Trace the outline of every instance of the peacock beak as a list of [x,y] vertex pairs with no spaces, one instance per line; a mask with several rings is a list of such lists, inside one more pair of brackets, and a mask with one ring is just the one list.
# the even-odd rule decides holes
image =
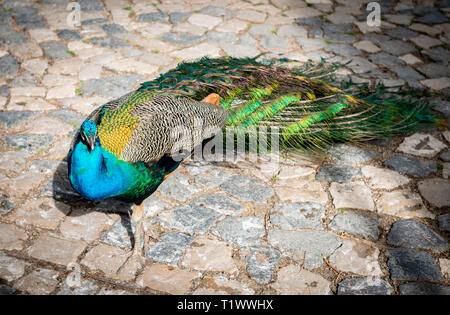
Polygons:
[[88,148],[89,152],[93,151],[95,147],[96,139],[96,137],[94,136],[90,136],[87,140]]

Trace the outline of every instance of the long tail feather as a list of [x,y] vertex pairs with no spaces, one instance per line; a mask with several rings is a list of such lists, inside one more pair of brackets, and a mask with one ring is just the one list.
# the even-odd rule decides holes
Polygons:
[[242,132],[248,129],[255,128],[279,135],[282,147],[291,147],[310,150],[321,150],[331,143],[343,141],[358,141],[384,137],[414,130],[425,124],[435,123],[439,120],[430,114],[425,106],[400,98],[382,99],[378,93],[368,93],[367,89],[350,84],[345,91],[333,86],[330,79],[337,67],[329,64],[308,62],[300,67],[290,69],[274,65],[276,61],[259,62],[254,58],[236,58],[227,57],[214,59],[204,58],[196,62],[184,63],[153,81],[142,84],[140,91],[167,93],[180,97],[190,97],[200,101],[210,93],[220,94],[220,106],[230,111],[227,126],[236,128]]

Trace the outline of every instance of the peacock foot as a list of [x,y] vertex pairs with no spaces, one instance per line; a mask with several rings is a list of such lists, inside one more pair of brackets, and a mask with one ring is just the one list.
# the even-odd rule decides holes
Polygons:
[[135,275],[137,271],[142,269],[146,264],[146,259],[142,252],[138,250],[132,249],[121,255],[123,260],[123,256],[126,256],[121,266],[117,269],[116,274],[119,278],[123,277],[127,277]]
[[125,262],[126,265],[128,262],[133,263],[137,263],[141,266],[144,266],[146,261],[146,249],[147,247],[145,243],[145,235],[142,229],[138,229],[139,236],[138,237],[135,233],[135,242],[134,240],[133,248],[127,252],[128,257]]
[[130,253],[130,255],[127,261],[137,263],[141,266],[144,266],[146,262],[146,257],[144,251],[139,249],[133,249]]

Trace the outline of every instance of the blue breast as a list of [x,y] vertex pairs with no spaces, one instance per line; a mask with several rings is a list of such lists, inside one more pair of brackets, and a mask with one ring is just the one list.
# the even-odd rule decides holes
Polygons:
[[80,195],[87,199],[94,200],[98,200],[117,196],[123,194],[132,187],[137,176],[135,168],[129,163],[119,160],[112,154],[100,146],[100,143],[96,144],[94,150],[89,151],[86,145],[80,141],[75,147],[70,157],[70,172],[69,176],[73,187]]

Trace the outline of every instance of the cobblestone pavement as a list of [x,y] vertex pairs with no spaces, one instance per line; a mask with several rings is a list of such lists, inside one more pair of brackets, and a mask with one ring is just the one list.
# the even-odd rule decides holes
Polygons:
[[382,83],[391,89],[406,84],[419,89],[429,88],[435,92],[430,100],[433,108],[449,118],[450,72],[450,4],[449,0],[429,1],[388,0],[381,3],[381,27],[369,27],[366,22],[366,4],[358,0],[212,0],[172,1],[81,0],[81,27],[71,30],[67,24],[67,0],[16,1],[5,0],[0,9],[0,125],[1,130],[0,179],[0,293],[63,294],[229,294],[449,294],[450,168],[450,132],[435,129],[388,140],[370,142],[362,146],[336,145],[330,149],[330,159],[318,160],[299,156],[276,163],[265,159],[232,163],[188,161],[145,202],[146,230],[150,238],[145,267],[127,258],[132,228],[126,212],[129,206],[115,201],[89,202],[81,200],[68,185],[65,158],[74,130],[94,108],[137,87],[138,83],[153,78],[182,61],[208,55],[256,56],[264,51],[300,61],[326,59],[333,62],[351,62],[339,70],[339,76],[358,82]]

